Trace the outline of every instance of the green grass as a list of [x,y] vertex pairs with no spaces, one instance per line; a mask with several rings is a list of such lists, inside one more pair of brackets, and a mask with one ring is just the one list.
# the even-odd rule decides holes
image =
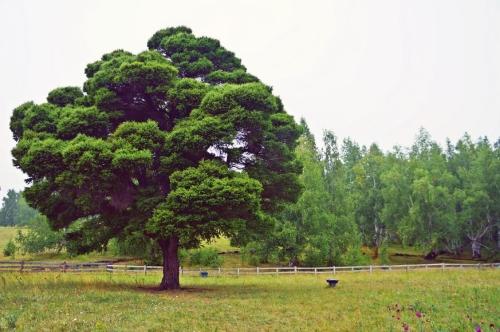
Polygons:
[[[161,275],[63,274],[56,273],[24,274],[0,274],[0,329],[14,326],[20,330],[35,331],[71,331],[75,330],[130,331],[306,331],[403,331],[402,324],[408,323],[411,331],[473,331],[475,324],[481,324],[483,331],[496,331],[488,325],[500,326],[500,270],[487,270],[397,272],[359,273],[347,273],[336,275],[340,282],[336,288],[327,288],[324,280],[329,276],[278,276],[212,277],[206,279],[187,277],[181,279],[183,291],[159,292],[154,289]],[[417,318],[415,311],[423,312],[423,318]]]
[[231,247],[230,241],[228,238],[222,237],[221,238],[217,238],[212,241],[208,243],[203,243],[202,246],[204,247],[208,247],[213,248],[220,252],[231,252],[238,251],[241,249],[240,248],[232,246]]

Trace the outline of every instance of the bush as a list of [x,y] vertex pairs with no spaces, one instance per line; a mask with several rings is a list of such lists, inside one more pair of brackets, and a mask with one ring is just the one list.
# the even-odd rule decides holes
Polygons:
[[7,257],[14,257],[16,252],[17,248],[13,240],[12,239],[8,241],[8,242],[3,250],[3,255]]
[[44,252],[48,250],[54,250],[59,253],[63,248],[65,243],[64,238],[64,231],[53,231],[50,227],[46,218],[42,215],[38,215],[29,222],[27,231],[23,232],[19,229],[16,240],[22,252],[31,254]]
[[262,262],[261,255],[261,247],[258,243],[252,242],[248,244],[243,248],[242,249],[242,255],[243,261],[247,262],[248,264],[253,266],[257,266]]
[[218,253],[216,249],[212,248],[199,248],[201,249],[192,250],[189,255],[190,265],[196,266],[211,267],[219,267],[223,264],[223,259]]
[[119,238],[114,238],[109,241],[107,247],[108,252],[115,256],[130,256],[140,258],[144,260],[144,264],[151,265],[162,265],[162,255],[159,246],[156,241],[146,236],[141,232],[133,232]]
[[244,261],[251,265],[256,266],[262,263],[267,263],[275,265],[289,260],[291,258],[287,254],[285,250],[281,250],[272,244],[263,242],[249,242],[246,246],[241,249],[242,257]]

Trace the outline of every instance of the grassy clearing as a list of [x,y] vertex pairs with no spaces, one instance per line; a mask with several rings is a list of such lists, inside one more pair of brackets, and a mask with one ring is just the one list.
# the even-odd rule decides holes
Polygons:
[[[204,279],[197,277],[182,277],[183,290],[172,292],[156,292],[155,287],[161,275],[63,274],[54,273],[26,274],[0,274],[0,328],[15,327],[30,331],[107,330],[126,331],[183,331],[248,330],[337,331],[403,331],[403,323],[409,324],[410,331],[471,331],[480,323],[484,331],[495,331],[500,325],[500,270],[440,271],[357,273],[337,274],[340,284],[335,288],[326,288],[325,280],[328,276],[299,276],[212,277]],[[415,311],[423,312],[423,318],[417,318]],[[491,323],[496,327],[489,329]]]

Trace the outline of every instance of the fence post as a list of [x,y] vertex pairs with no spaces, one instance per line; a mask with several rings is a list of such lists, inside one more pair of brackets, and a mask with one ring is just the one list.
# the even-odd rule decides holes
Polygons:
[[314,273],[316,276],[317,272],[317,268],[314,268]]
[[180,273],[182,277],[183,275],[184,270],[183,269],[181,265],[180,269]]
[[408,272],[409,268],[407,264],[405,267],[406,272]]
[[218,271],[218,275],[221,275],[221,269],[219,266]]
[[333,266],[333,273],[335,276],[336,272],[336,268],[337,267]]
[[279,273],[279,268],[276,268],[276,274],[278,277]]
[[297,274],[297,266],[294,266],[294,273]]
[[373,268],[371,264],[369,269],[370,273],[372,273]]
[[20,272],[23,272],[24,268],[24,263],[25,265],[24,261],[21,261]]
[[144,268],[144,275],[148,274],[147,273],[147,266],[145,263],[143,270]]
[[260,273],[260,269],[258,265],[256,268],[256,272],[258,276]]
[[441,267],[442,265],[442,271],[444,271],[445,267],[445,263],[442,263]]
[[237,276],[241,275],[240,274],[240,269],[238,266],[237,271]]

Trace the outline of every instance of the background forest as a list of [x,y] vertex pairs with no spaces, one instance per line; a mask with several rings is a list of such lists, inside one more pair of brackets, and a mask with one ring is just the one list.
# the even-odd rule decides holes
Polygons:
[[[417,135],[414,143],[409,149],[397,146],[385,153],[375,143],[368,147],[360,145],[348,138],[339,143],[333,131],[325,131],[321,143],[317,144],[306,123],[302,121],[303,133],[295,153],[303,164],[301,179],[303,191],[297,203],[286,205],[275,218],[274,230],[265,237],[252,242],[241,250],[246,263],[257,265],[265,263],[306,266],[364,264],[375,258],[380,263],[388,263],[388,247],[395,245],[415,248],[425,253],[425,258],[431,260],[442,254],[473,258],[495,259],[500,248],[500,141],[492,143],[485,137],[474,141],[466,134],[454,144],[449,140],[444,148],[438,145],[423,128]],[[53,232],[44,217],[28,206],[21,193],[10,190],[4,198],[0,212],[0,226],[21,226],[27,228],[17,232],[15,241],[10,241],[4,251],[5,256],[16,252],[35,253],[66,250],[70,254],[73,248],[65,241],[65,230]],[[140,233],[132,233],[112,240],[104,250],[112,250],[114,254],[135,256],[153,264],[160,259],[155,243]],[[202,265],[216,265],[221,263],[216,250],[201,249],[188,254],[182,251],[181,258]]]

